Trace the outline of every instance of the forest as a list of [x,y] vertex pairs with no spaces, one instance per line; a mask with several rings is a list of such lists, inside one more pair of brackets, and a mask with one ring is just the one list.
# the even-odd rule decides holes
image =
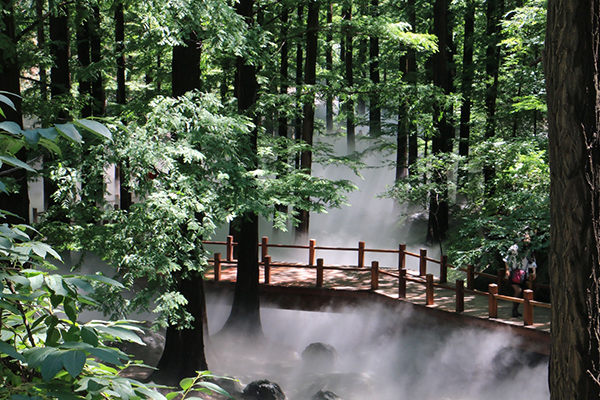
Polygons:
[[[201,243],[224,226],[236,237],[239,265],[235,301],[224,329],[261,335],[258,295],[258,220],[268,220],[276,229],[291,229],[299,241],[310,235],[310,220],[329,209],[345,207],[347,194],[357,189],[350,179],[327,179],[314,173],[315,165],[343,165],[360,175],[364,157],[373,155],[387,161],[378,167],[395,172],[395,180],[381,196],[420,211],[428,227],[420,241],[440,248],[455,265],[471,264],[495,274],[508,247],[525,233],[530,234],[540,268],[538,280],[551,284],[551,229],[551,192],[549,139],[554,125],[549,121],[544,53],[551,20],[550,4],[573,11],[574,20],[590,11],[573,10],[561,0],[356,1],[184,0],[162,2],[106,1],[2,0],[0,27],[0,193],[1,227],[0,398],[97,398],[162,397],[148,385],[118,376],[114,365],[126,364],[126,355],[105,344],[111,340],[136,340],[137,327],[123,320],[134,311],[149,310],[160,315],[155,325],[168,329],[165,351],[153,379],[171,385],[207,369],[203,344],[203,272],[209,256]],[[68,250],[94,254],[115,269],[111,275],[55,274],[50,268]],[[83,308],[95,308],[105,313],[106,322],[77,323],[77,315]],[[43,184],[43,208],[32,210],[29,185],[34,180]],[[328,144],[327,137],[346,141],[341,155]],[[203,390],[220,390],[198,376],[192,382]],[[593,21],[568,37],[591,35]],[[108,193],[107,181],[117,182],[118,193]],[[400,211],[394,216],[401,225],[409,216]]]

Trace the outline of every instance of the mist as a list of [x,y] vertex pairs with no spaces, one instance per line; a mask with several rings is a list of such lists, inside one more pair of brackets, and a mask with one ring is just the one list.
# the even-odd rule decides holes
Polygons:
[[[279,383],[289,400],[309,400],[318,390],[330,390],[345,400],[361,399],[486,400],[519,398],[526,395],[529,400],[549,400],[547,380],[548,357],[525,352],[516,348],[520,339],[503,332],[448,325],[417,312],[391,310],[382,306],[364,307],[348,308],[339,312],[316,312],[285,310],[267,307],[260,309],[265,340],[258,343],[249,343],[241,338],[229,338],[227,342],[208,340],[207,349],[208,365],[215,374],[227,374],[240,380],[243,386],[254,380],[266,379]],[[310,343],[324,343],[334,347],[337,355],[335,364],[320,367],[313,365],[307,366],[301,354]],[[210,333],[218,332],[230,311],[229,298],[208,296]]]

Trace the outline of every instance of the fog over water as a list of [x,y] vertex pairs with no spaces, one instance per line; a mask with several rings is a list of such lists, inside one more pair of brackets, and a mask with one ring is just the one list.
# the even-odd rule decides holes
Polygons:
[[[366,306],[337,312],[315,312],[284,310],[263,307],[261,311],[263,330],[266,338],[265,342],[249,345],[243,341],[211,342],[207,347],[209,366],[213,372],[227,374],[238,378],[244,385],[254,380],[267,379],[279,383],[289,400],[308,400],[319,390],[330,390],[345,400],[360,399],[481,400],[517,399],[525,396],[530,400],[549,400],[547,380],[547,357],[526,353],[513,347],[520,339],[498,332],[443,324],[417,312],[405,311],[393,312],[380,306],[370,308]],[[334,366],[311,367],[308,371],[300,355],[310,343],[327,343],[337,350],[337,361]],[[229,299],[209,297],[209,329],[211,333],[219,331],[229,312]]]

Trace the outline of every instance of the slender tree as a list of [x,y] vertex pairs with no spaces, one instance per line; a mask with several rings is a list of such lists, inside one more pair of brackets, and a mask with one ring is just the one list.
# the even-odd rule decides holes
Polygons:
[[551,400],[600,398],[600,144],[598,137],[600,126],[600,74],[599,70],[600,48],[600,2],[596,0],[571,1],[565,0],[548,0],[545,67],[546,77],[551,178],[550,193],[551,215],[550,244],[550,269],[552,313],[552,344],[549,373]]
[[475,0],[467,0],[465,5],[464,28],[464,38],[462,66],[461,87],[462,102],[460,115],[459,146],[459,155],[465,157],[469,156],[469,146],[471,122],[472,89],[474,72],[473,57],[474,33],[475,11]]
[[[326,15],[327,29],[325,55],[325,67],[330,74],[333,72],[333,33],[332,29],[333,17],[333,3],[329,2]],[[329,133],[333,131],[334,110],[333,109],[333,95],[329,87],[331,81],[329,77],[327,77],[326,82],[327,89],[326,100],[326,131]]]
[[[342,33],[344,37],[344,49],[343,56],[345,67],[345,80],[347,90],[352,91],[354,83],[353,68],[354,68],[353,53],[352,9],[352,2],[348,2],[344,4],[344,8],[342,11],[342,16],[344,24]],[[346,118],[346,128],[348,153],[355,151],[355,120],[354,101],[351,93],[348,93],[345,104]]]
[[[49,23],[51,53],[53,57],[54,63],[51,69],[51,96],[54,101],[64,101],[70,94],[71,85],[70,52],[69,7],[65,4],[61,4],[50,16]],[[69,114],[67,109],[63,105],[57,117],[59,122],[65,122],[69,120]]]
[[[369,108],[369,134],[373,136],[377,136],[381,134],[381,111],[379,89],[380,78],[379,57],[380,48],[379,37],[376,35],[371,35],[369,42],[369,75],[371,83],[373,87],[370,95]],[[370,7],[370,16],[374,19],[378,18],[379,14],[379,0],[371,0]]]

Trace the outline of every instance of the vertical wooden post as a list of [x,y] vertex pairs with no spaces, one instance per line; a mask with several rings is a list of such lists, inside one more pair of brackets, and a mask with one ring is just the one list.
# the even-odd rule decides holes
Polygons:
[[489,318],[497,318],[498,316],[498,301],[496,296],[498,293],[498,285],[494,284],[489,284],[488,288],[489,308]]
[[459,313],[464,312],[464,280],[460,279],[456,281],[456,312]]
[[379,286],[379,262],[377,261],[372,261],[371,270],[371,289],[374,290],[378,290]]
[[407,272],[405,268],[399,270],[399,298],[403,299],[406,298],[406,287],[407,283],[406,278],[406,274]]
[[39,218],[39,216],[38,209],[34,207],[33,209],[32,207],[33,223],[37,223]]
[[431,306],[434,305],[434,275],[432,274],[426,274],[426,302],[427,306]]
[[316,282],[316,287],[320,287],[319,288],[323,286],[324,278],[324,261],[322,258],[318,258],[320,259],[317,259]]
[[364,241],[359,241],[358,246],[358,268],[362,268],[364,267],[365,243]]
[[419,275],[422,276],[426,276],[427,272],[427,249],[420,249],[420,256]]
[[467,268],[467,287],[469,290],[473,290],[474,288],[474,276],[475,278],[474,270],[474,266],[472,265],[468,265]]
[[447,265],[448,259],[447,255],[442,255],[440,261],[440,283],[447,283]]
[[401,270],[406,268],[406,244],[399,244],[399,251],[398,266],[398,270],[401,271]]
[[523,291],[524,306],[524,325],[527,326],[533,325],[533,305],[531,302],[533,299],[533,291],[529,289],[527,289]]
[[316,250],[316,240],[314,239],[310,239],[309,242],[309,258],[308,265],[310,266],[314,266],[315,264]]
[[265,262],[265,258],[268,254],[268,237],[264,236],[262,237],[261,246],[261,261],[264,262]]
[[227,238],[227,244],[226,259],[228,262],[232,262],[233,260],[233,253],[234,255],[233,247],[234,249],[233,241],[233,237],[232,235],[228,235]]
[[263,260],[264,266],[264,283],[268,285],[270,285],[271,267],[271,256],[269,255],[265,255]]
[[214,256],[214,281],[220,281],[221,277],[221,254],[219,253],[215,253]]

